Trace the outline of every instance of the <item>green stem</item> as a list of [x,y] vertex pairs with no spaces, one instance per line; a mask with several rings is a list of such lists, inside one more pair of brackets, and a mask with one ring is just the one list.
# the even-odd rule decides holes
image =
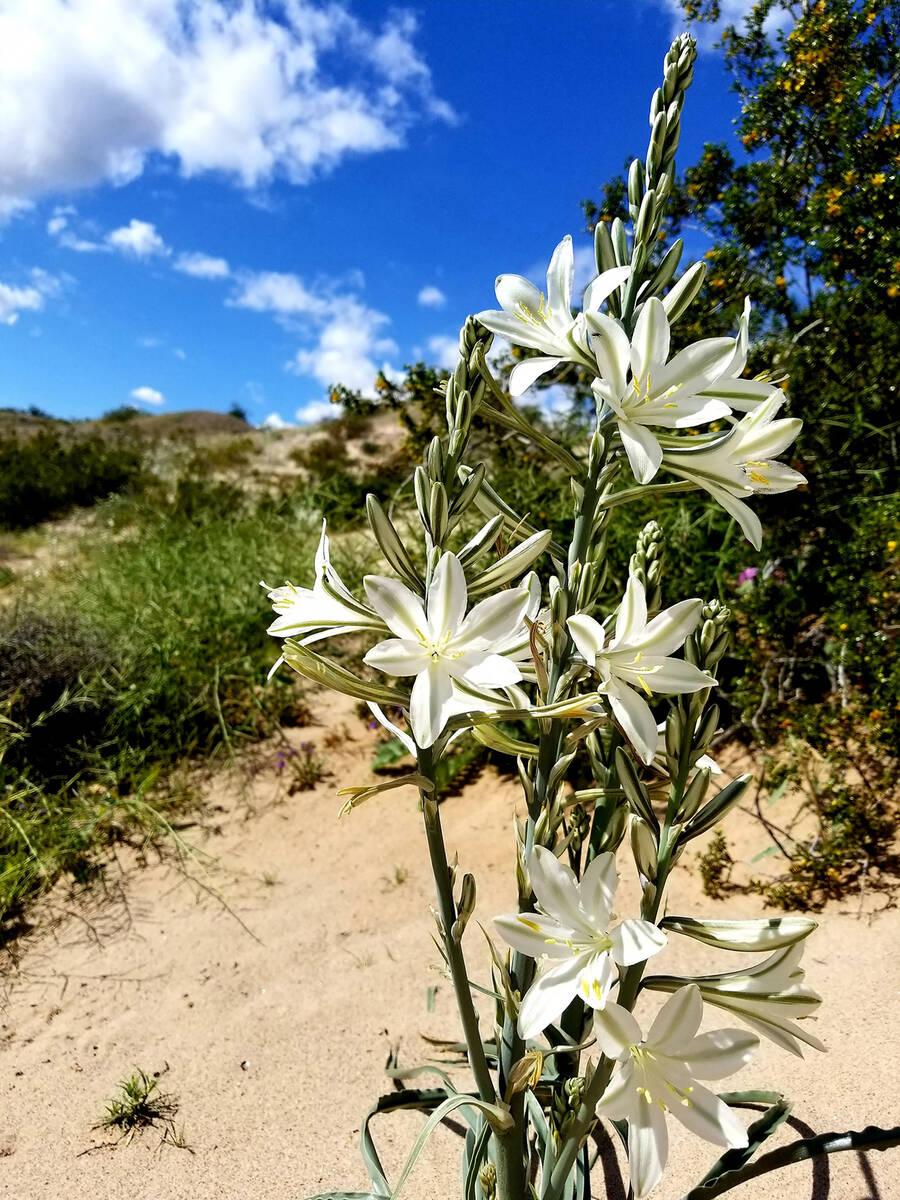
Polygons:
[[[422,801],[426,837],[435,884],[442,939],[449,966],[470,1063],[480,1098],[489,1103],[495,1103],[497,1099],[480,1032],[461,943],[452,937],[452,930],[457,914],[438,805],[435,795],[424,790],[419,793]],[[434,781],[434,761],[432,749],[418,748],[419,772],[427,779]]]

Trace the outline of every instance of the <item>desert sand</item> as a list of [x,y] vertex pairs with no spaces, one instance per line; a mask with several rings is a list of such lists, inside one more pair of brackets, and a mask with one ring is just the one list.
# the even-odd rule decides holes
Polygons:
[[[315,728],[288,732],[292,741],[319,741],[344,725],[348,736],[337,748],[322,751],[333,774],[310,791],[287,796],[270,748],[252,775],[232,770],[209,783],[213,819],[188,835],[216,861],[184,871],[165,860],[108,872],[116,886],[75,903],[57,892],[45,910],[69,913],[51,927],[42,922],[5,954],[0,982],[0,1194],[22,1200],[297,1200],[330,1190],[365,1190],[367,1183],[357,1147],[361,1119],[377,1096],[392,1089],[383,1069],[390,1053],[412,1066],[435,1052],[421,1037],[458,1037],[451,987],[441,973],[432,939],[432,887],[414,791],[381,795],[340,820],[337,787],[367,782],[374,738],[343,700],[322,699]],[[897,1002],[900,989],[900,916],[883,892],[832,904],[807,945],[807,978],[825,996],[814,1029],[831,1049],[799,1060],[765,1043],[749,1067],[721,1088],[774,1087],[795,1100],[794,1126],[784,1126],[771,1144],[818,1132],[900,1123]],[[485,923],[513,903],[511,822],[518,796],[514,782],[489,771],[442,806],[447,843],[479,881],[477,917]],[[825,1166],[797,1165],[729,1194],[787,1200],[889,1200],[900,1195],[900,1149],[881,1154],[833,1156]],[[190,1150],[163,1144],[154,1129],[118,1146],[96,1124],[120,1079],[136,1068],[165,1072],[163,1086],[180,1104],[175,1123]],[[442,1128],[420,1161],[405,1196],[457,1200],[459,1139]],[[764,911],[756,897],[704,898],[690,854],[677,871],[668,901],[670,913],[748,916]],[[682,1136],[674,1127],[668,1173],[654,1197],[679,1198],[718,1156],[714,1148]],[[373,1126],[389,1176],[395,1177],[423,1119],[418,1113],[379,1118]],[[732,969],[740,957],[674,938],[660,959],[660,970]],[[766,844],[757,822],[737,812],[726,827],[736,857],[749,857]],[[488,981],[483,939],[473,920],[465,939],[473,977]],[[623,857],[619,912],[635,911],[635,869]],[[730,1023],[713,1013],[707,1028]],[[604,1195],[599,1167],[595,1195]]]

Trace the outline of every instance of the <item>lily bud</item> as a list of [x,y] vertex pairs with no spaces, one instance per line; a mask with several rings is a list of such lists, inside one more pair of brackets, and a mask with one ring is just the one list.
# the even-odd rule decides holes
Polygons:
[[460,943],[467,924],[474,910],[476,901],[476,885],[474,876],[468,872],[463,875],[461,887],[461,895],[457,910],[457,917],[451,929],[451,936],[454,942]]
[[703,768],[696,773],[687,788],[679,809],[679,819],[686,820],[695,814],[704,800],[709,786],[711,772],[709,768]]
[[435,436],[429,445],[425,457],[426,467],[430,476],[433,481],[441,481],[444,476],[444,455],[441,437]]
[[632,814],[629,826],[629,834],[631,847],[637,868],[642,878],[652,883],[656,883],[658,867],[658,850],[655,838],[651,827],[639,817]]
[[693,301],[700,290],[704,281],[707,269],[706,264],[701,262],[693,265],[687,269],[678,281],[662,298],[662,303],[670,322],[674,322],[683,314]]
[[428,523],[433,540],[436,545],[441,545],[448,532],[448,526],[449,508],[446,490],[442,482],[432,482],[428,507]]

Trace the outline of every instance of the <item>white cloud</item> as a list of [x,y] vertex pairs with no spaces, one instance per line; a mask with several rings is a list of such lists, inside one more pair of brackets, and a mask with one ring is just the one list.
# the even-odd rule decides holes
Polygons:
[[141,348],[150,349],[158,348],[163,344],[161,338],[150,335],[146,335],[138,338],[137,343]]
[[202,279],[224,279],[230,275],[230,268],[226,259],[199,252],[186,252],[179,255],[174,263],[174,268],[178,271]]
[[130,394],[130,398],[139,402],[155,406],[159,406],[165,404],[165,398],[161,392],[149,386],[143,385],[132,390]]
[[44,299],[40,291],[35,287],[10,285],[0,282],[0,323],[11,325],[16,324],[21,310],[40,310],[43,306]]
[[[756,5],[757,0],[720,0],[720,19],[715,22],[694,22],[690,27],[690,31],[697,41],[699,48],[707,51],[714,48],[719,41],[723,30],[729,26],[741,27],[745,19]],[[685,29],[685,15],[679,0],[653,0],[654,4],[662,3],[663,8],[669,12],[671,20],[670,31],[673,38]],[[775,4],[763,24],[763,32],[767,35],[792,23],[793,19],[790,11]]]
[[419,291],[417,299],[420,306],[435,308],[440,308],[444,306],[446,302],[446,297],[440,289],[432,285],[426,285]]
[[367,306],[355,297],[346,296],[333,303],[332,312],[320,330],[316,345],[310,349],[300,348],[286,368],[294,373],[310,375],[327,386],[336,382],[368,396],[374,395],[374,382],[379,369],[390,375],[394,370],[384,357],[398,352],[396,343],[380,331],[390,321],[387,316]]
[[265,417],[260,423],[258,427],[264,430],[282,430],[294,427],[292,423],[286,420],[278,412],[272,412]]
[[173,353],[175,357],[182,361],[186,360],[187,356],[185,351],[181,348],[177,347],[173,349]]
[[339,416],[342,411],[341,406],[336,405],[327,400],[315,400],[306,403],[295,411],[295,420],[302,425],[308,425],[318,423],[327,419]]
[[456,368],[459,358],[459,345],[458,338],[442,335],[438,335],[428,339],[427,346],[432,362],[439,368],[450,371]]
[[56,206],[51,217],[47,222],[46,229],[49,235],[56,238],[61,246],[79,253],[108,252],[112,247],[93,238],[86,238],[72,229],[71,218],[77,215],[75,207],[70,206]]
[[339,4],[308,0],[285,0],[276,7],[260,0],[215,4],[202,0],[5,0],[0,11],[0,110],[4,115],[4,136],[0,150],[0,213],[10,215],[39,195],[108,183],[122,184],[141,176],[151,155],[166,156],[184,176],[222,171],[250,189],[280,177],[298,185],[335,168],[347,156],[401,146],[411,125],[423,116],[448,121],[455,119],[450,107],[435,96],[429,69],[415,44],[416,22],[412,14],[364,9],[360,17]]
[[295,274],[275,272],[246,272],[241,276],[239,289],[227,303],[231,306],[247,308],[256,311],[273,313],[279,316],[314,315],[321,316],[328,312],[329,304],[325,298],[315,295]]
[[132,218],[128,225],[115,229],[106,236],[106,243],[115,250],[141,258],[170,254],[169,249],[153,224]]
[[60,280],[39,268],[34,268],[28,273],[28,283],[11,284],[0,281],[0,324],[15,325],[22,311],[39,311],[43,309],[45,298],[58,294],[61,287]]

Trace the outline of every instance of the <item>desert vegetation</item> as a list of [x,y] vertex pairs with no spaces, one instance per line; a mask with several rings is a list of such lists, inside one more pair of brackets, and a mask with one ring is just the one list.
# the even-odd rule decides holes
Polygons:
[[[884,0],[763,1],[726,34],[726,63],[742,98],[738,131],[745,155],[712,143],[678,172],[673,159],[696,47],[686,37],[673,44],[652,111],[650,148],[573,213],[595,242],[595,304],[565,292],[566,241],[553,254],[545,290],[566,299],[564,335],[541,308],[525,313],[541,337],[511,339],[506,302],[465,322],[453,371],[418,361],[360,391],[333,384],[334,416],[310,428],[253,429],[242,410],[146,415],[126,405],[88,422],[0,409],[0,940],[17,963],[17,939],[49,919],[51,894],[72,911],[129,863],[193,855],[216,826],[216,782],[258,799],[260,777],[283,799],[343,791],[328,815],[394,801],[393,791],[414,784],[436,886],[441,983],[426,989],[429,1015],[439,986],[455,994],[464,1035],[441,1029],[440,1060],[408,1068],[392,1044],[387,1069],[396,1091],[380,1099],[361,1127],[369,1192],[329,1192],[316,1199],[396,1195],[443,1118],[465,1119],[464,1194],[477,1200],[588,1199],[592,1169],[614,1152],[594,1119],[608,1114],[641,1196],[659,1183],[667,1136],[651,1121],[658,1162],[634,1134],[642,1113],[605,1096],[642,1053],[667,1056],[631,1016],[644,988],[664,994],[671,1022],[696,1031],[701,1008],[721,1000],[723,975],[642,975],[642,964],[679,932],[713,949],[773,951],[750,990],[772,1006],[792,995],[801,1026],[749,1009],[753,1028],[793,1051],[820,1044],[807,1021],[819,1004],[797,965],[815,913],[889,911],[896,899],[900,716],[900,508],[896,380],[900,286],[896,6]],[[644,956],[596,965],[597,1000],[547,1001],[549,969],[520,926],[579,941],[558,892],[577,887],[582,916],[603,864],[630,847],[638,881],[632,925]],[[445,851],[440,820],[481,783],[518,812],[515,882],[520,910],[497,919],[480,985],[461,957],[474,938],[475,879]],[[705,1132],[725,1153],[690,1195],[705,1198],[808,1155],[895,1145],[898,1131],[822,1136],[750,1161],[789,1114],[783,1095],[763,1091],[719,1093]],[[645,338],[660,374],[710,339],[728,340],[732,359],[694,400],[695,424],[648,434],[616,378],[638,384],[637,349],[614,368],[615,353]],[[134,1066],[96,1121],[101,1134],[126,1144],[155,1128],[165,1146],[190,1150],[162,1076]],[[757,406],[785,443],[737,464],[746,477],[772,471],[784,487],[747,517],[748,484],[721,496],[689,459],[751,437]],[[485,653],[465,640],[465,604],[512,608],[523,611],[490,627],[510,671],[472,681],[440,676],[456,706],[435,701],[442,652]],[[677,864],[709,901],[745,904],[758,916],[732,931],[668,915],[662,893]],[[636,652],[662,657],[672,691],[616,679],[604,619]],[[368,1126],[373,1115],[420,1113],[407,1165],[385,1170]],[[445,596],[453,612],[414,671],[394,644]],[[409,838],[373,874],[388,907],[417,882]],[[677,609],[680,641],[662,651],[640,637]],[[723,1052],[744,1063],[756,1036],[720,1029]],[[610,920],[606,900],[584,918],[605,946]],[[719,20],[718,4],[682,2],[691,21]],[[716,822],[732,807],[742,814],[738,846]],[[276,867],[253,865],[266,893],[283,885]],[[748,1134],[730,1112],[739,1105],[762,1108]],[[436,689],[417,707],[408,686],[414,674]],[[359,972],[375,960],[357,944],[348,954]],[[566,388],[567,408],[546,403],[547,387]],[[665,1087],[703,1088],[675,1069]],[[782,12],[774,53],[766,20]],[[363,784],[345,776],[362,754]]]

